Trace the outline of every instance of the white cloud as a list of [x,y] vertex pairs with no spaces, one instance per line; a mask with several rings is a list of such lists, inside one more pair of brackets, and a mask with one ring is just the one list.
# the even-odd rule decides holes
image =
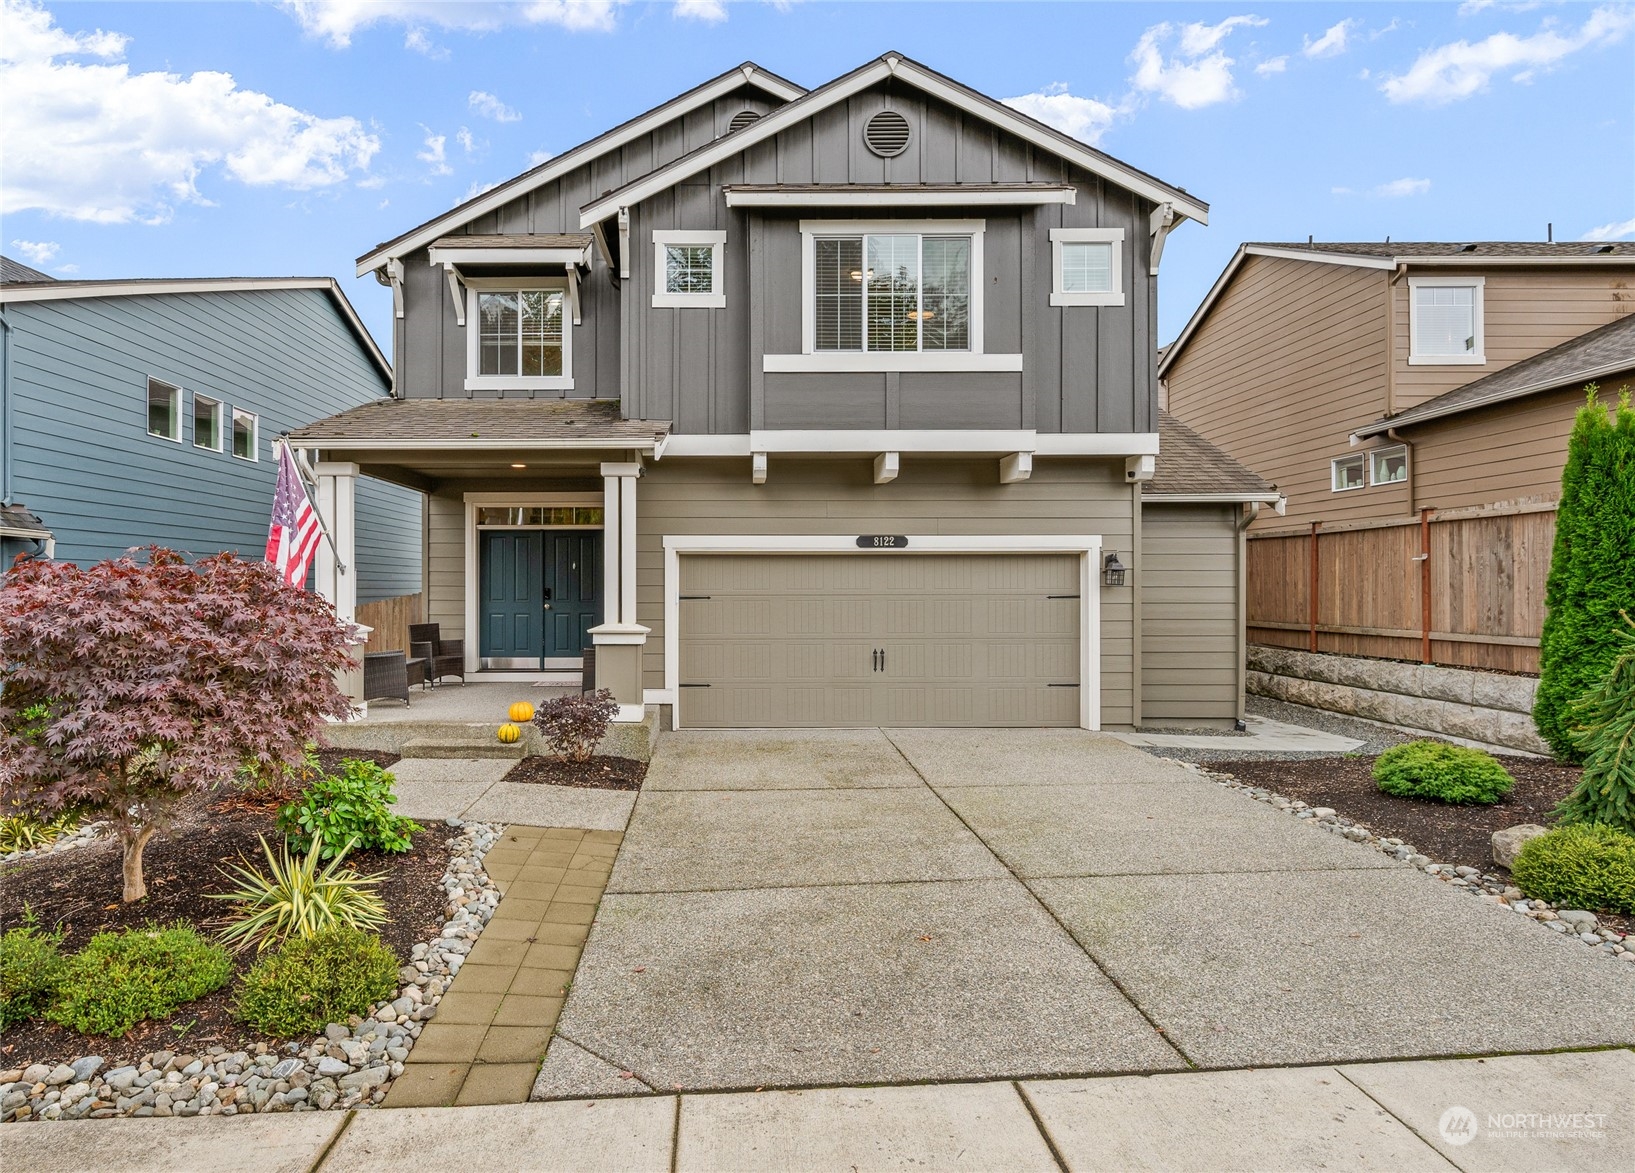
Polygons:
[[495,95],[486,91],[474,90],[468,95],[468,107],[479,115],[503,123],[520,121],[522,117],[520,111],[508,106]]
[[423,29],[416,27],[410,27],[405,34],[404,47],[434,60],[447,60],[450,55],[449,51],[433,42]]
[[1344,196],[1354,194],[1351,188],[1343,186],[1335,186],[1331,188],[1331,194],[1335,195]]
[[305,32],[326,39],[333,48],[348,47],[354,34],[373,25],[392,22],[416,28],[427,24],[450,30],[473,32],[491,32],[508,26],[550,24],[572,31],[610,31],[615,27],[617,10],[625,0],[525,0],[516,3],[503,0],[285,0],[285,4]]
[[541,149],[530,153],[527,160],[527,165],[529,169],[537,167],[553,158],[554,154],[550,151]]
[[477,147],[475,140],[468,128],[461,126],[456,135],[456,139],[459,144],[466,153],[472,153]]
[[1055,83],[1038,92],[1003,99],[1004,104],[1088,144],[1096,144],[1116,118],[1118,111],[1107,103],[1070,94],[1065,83]]
[[1321,37],[1314,40],[1308,37],[1303,38],[1302,54],[1309,58],[1336,56],[1346,52],[1351,32],[1359,26],[1362,21],[1355,19],[1345,19],[1328,28]]
[[[1130,81],[1137,91],[1155,94],[1183,109],[1196,109],[1237,98],[1232,69],[1235,61],[1220,49],[1221,42],[1237,27],[1261,27],[1268,22],[1251,14],[1230,17],[1214,25],[1195,23],[1179,26],[1166,22],[1147,28],[1128,59],[1137,67]],[[1172,45],[1175,52],[1165,54]]]
[[79,265],[71,263],[56,267],[56,272],[71,276],[79,272]]
[[1579,30],[1561,33],[1547,21],[1536,34],[1524,37],[1502,32],[1475,43],[1462,40],[1423,51],[1404,75],[1386,77],[1380,88],[1393,103],[1420,102],[1437,105],[1464,99],[1486,88],[1493,74],[1514,69],[1512,81],[1529,82],[1537,70],[1547,69],[1586,47],[1605,47],[1620,41],[1635,25],[1635,8],[1606,6],[1594,10]]
[[23,255],[32,265],[39,266],[47,264],[61,251],[56,242],[39,242],[17,239],[11,242],[13,248]]
[[1255,68],[1257,75],[1266,76],[1286,72],[1288,58],[1287,54],[1268,59],[1258,64]]
[[453,174],[453,169],[446,161],[446,135],[432,133],[429,127],[421,126],[427,132],[424,141],[424,149],[416,153],[416,158],[427,164],[432,175],[443,176]]
[[724,0],[676,0],[671,11],[675,18],[695,20],[713,24],[724,22],[729,18]]
[[[1609,241],[1625,239],[1635,235],[1635,217],[1621,222],[1613,222],[1599,226],[1588,231],[1580,239],[1586,241]],[[22,242],[13,242],[20,245]]]
[[1373,194],[1382,198],[1398,198],[1426,194],[1433,184],[1430,179],[1422,178],[1403,177],[1380,185],[1374,189]]
[[455,204],[462,204],[498,186],[498,182],[490,182],[474,181]]
[[324,118],[275,101],[264,93],[240,89],[229,73],[199,72],[186,77],[168,72],[134,73],[120,61],[129,38],[110,32],[71,33],[57,25],[51,13],[29,0],[5,0],[0,12],[0,90],[7,94],[5,118],[0,123],[0,153],[7,161],[0,191],[0,214],[36,210],[67,218],[104,223],[166,220],[177,202],[210,203],[197,185],[207,169],[219,167],[228,177],[249,185],[308,189],[338,184],[366,169],[381,143],[353,117]]

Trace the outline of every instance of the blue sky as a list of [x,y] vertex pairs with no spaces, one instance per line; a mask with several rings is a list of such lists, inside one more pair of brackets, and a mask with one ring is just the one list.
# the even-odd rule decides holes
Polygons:
[[747,58],[811,87],[893,48],[1080,137],[1212,203],[1211,226],[1187,225],[1169,241],[1161,286],[1160,337],[1172,339],[1241,240],[1542,239],[1550,221],[1558,239],[1635,237],[1635,4],[1496,2],[1417,4],[913,3],[549,0],[514,3],[306,0],[290,3],[47,3],[0,0],[0,250],[61,277],[336,274],[378,337],[386,337],[390,296],[371,280],[352,278],[354,257],[376,243]]

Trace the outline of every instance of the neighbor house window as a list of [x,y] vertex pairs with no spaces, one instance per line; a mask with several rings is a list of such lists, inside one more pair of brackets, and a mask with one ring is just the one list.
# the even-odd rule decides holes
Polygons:
[[496,278],[469,281],[467,325],[469,339],[467,389],[571,389],[571,331],[565,321],[567,294],[564,281],[545,280],[508,283]]
[[655,289],[652,301],[654,307],[724,307],[725,299],[722,274],[725,233],[710,231],[662,231],[653,232],[655,251]]
[[1123,229],[1051,229],[1053,282],[1050,303],[1057,306],[1116,306],[1124,304],[1122,261],[1124,233]]
[[1375,450],[1370,454],[1371,484],[1377,485],[1394,483],[1406,481],[1408,472],[1406,446],[1397,446]]
[[239,458],[253,461],[257,459],[257,438],[258,420],[256,414],[236,408],[232,411],[231,424],[231,447],[232,455]]
[[1362,453],[1335,459],[1332,463],[1332,491],[1339,492],[1364,488],[1365,484],[1367,458]]
[[816,351],[970,351],[972,347],[973,237],[969,234],[869,233],[815,237],[813,245],[813,346]]
[[148,434],[181,443],[181,388],[150,377],[147,392]]
[[1409,277],[1410,316],[1410,364],[1481,364],[1485,362],[1483,331],[1483,277]]
[[221,401],[195,393],[193,403],[193,443],[195,447],[220,452],[223,446],[222,415],[223,408]]

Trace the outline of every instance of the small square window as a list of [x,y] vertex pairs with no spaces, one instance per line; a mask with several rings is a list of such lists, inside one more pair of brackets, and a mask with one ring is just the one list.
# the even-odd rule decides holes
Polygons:
[[1406,481],[1408,473],[1407,462],[1407,451],[1405,445],[1375,450],[1370,455],[1371,484],[1378,485],[1402,482]]
[[232,413],[232,455],[238,458],[254,461],[258,459],[257,450],[257,432],[258,420],[255,414],[235,408]]
[[655,271],[652,303],[653,307],[725,307],[725,300],[722,273],[725,233],[716,231],[657,230],[653,232]]
[[1332,491],[1339,492],[1365,488],[1367,458],[1362,454],[1357,454],[1332,460]]
[[195,447],[218,452],[222,450],[223,443],[222,420],[222,405],[220,401],[195,393],[193,412],[193,443]]
[[1120,306],[1124,304],[1122,261],[1124,229],[1051,229],[1052,255],[1052,284],[1050,304],[1054,306]]
[[1062,293],[1107,293],[1113,291],[1112,244],[1107,242],[1064,242],[1062,246]]
[[708,245],[684,245],[668,244],[664,246],[666,259],[665,276],[665,292],[675,294],[707,294],[713,292],[714,248]]
[[148,419],[147,430],[149,435],[181,443],[180,421],[181,417],[181,388],[150,377],[148,382],[147,403]]

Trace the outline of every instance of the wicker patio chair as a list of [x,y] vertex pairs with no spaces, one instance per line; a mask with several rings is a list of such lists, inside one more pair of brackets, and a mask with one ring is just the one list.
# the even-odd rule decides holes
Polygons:
[[446,640],[441,638],[439,624],[435,623],[409,624],[408,630],[412,657],[426,660],[426,677],[434,686],[446,676],[457,676],[464,684],[464,657],[463,640]]
[[405,656],[402,650],[366,653],[364,660],[364,700],[401,699],[407,707],[410,702],[409,682]]

